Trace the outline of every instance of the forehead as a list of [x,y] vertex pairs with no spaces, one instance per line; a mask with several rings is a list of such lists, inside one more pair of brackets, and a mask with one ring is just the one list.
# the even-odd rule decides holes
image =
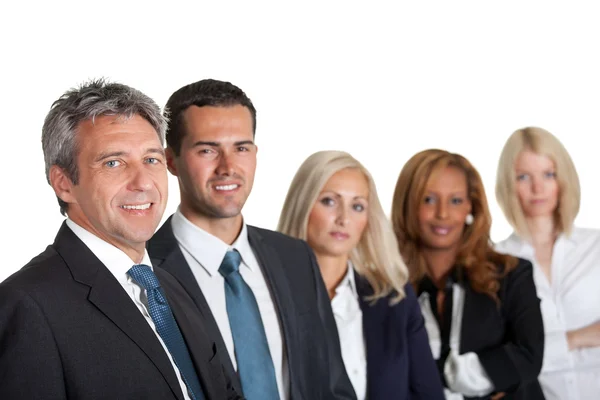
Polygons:
[[182,114],[182,121],[186,135],[198,139],[214,140],[231,136],[236,136],[236,138],[252,139],[253,135],[253,126],[251,113],[247,108],[241,105],[225,106],[207,106],[199,107],[194,105],[187,108]]
[[334,191],[341,194],[344,193],[354,194],[356,196],[367,196],[369,192],[369,186],[367,178],[363,172],[356,168],[345,168],[333,174],[323,186],[322,191]]
[[532,150],[526,150],[519,153],[515,165],[516,169],[551,169],[555,167],[555,163],[549,156],[531,151]]
[[146,119],[136,114],[129,118],[123,116],[105,115],[83,121],[78,126],[77,130],[79,143],[83,145],[95,143],[106,145],[116,141],[155,140],[160,143],[157,131]]
[[428,180],[425,189],[431,191],[458,192],[467,191],[467,178],[465,172],[459,168],[454,166],[445,166],[433,171]]

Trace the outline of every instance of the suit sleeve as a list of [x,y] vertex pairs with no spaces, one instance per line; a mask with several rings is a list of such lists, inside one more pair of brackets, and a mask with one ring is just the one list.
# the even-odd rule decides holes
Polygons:
[[57,399],[66,398],[65,386],[62,365],[57,347],[49,325],[37,302],[28,295],[5,285],[0,285],[0,398],[5,399],[46,398]]
[[406,297],[401,301],[406,302],[405,309],[408,314],[407,331],[409,355],[409,383],[411,399],[420,400],[444,400],[443,386],[435,363],[432,355],[427,333],[425,329],[424,320],[415,294],[411,284],[406,284],[405,289]]
[[325,286],[314,254],[307,244],[304,243],[309,256],[314,278],[315,290],[317,294],[317,301],[318,311],[322,324],[326,342],[329,375],[328,386],[325,390],[327,395],[322,398],[333,399],[356,399],[356,395],[346,372],[342,357],[336,325],[327,291]]
[[544,347],[544,332],[540,304],[533,279],[532,265],[528,261],[520,260],[520,264],[506,276],[506,293],[503,300],[505,310],[507,342],[502,346],[481,351],[477,353],[480,361],[494,385],[496,391],[500,392],[515,390],[521,383],[535,380],[541,371]]

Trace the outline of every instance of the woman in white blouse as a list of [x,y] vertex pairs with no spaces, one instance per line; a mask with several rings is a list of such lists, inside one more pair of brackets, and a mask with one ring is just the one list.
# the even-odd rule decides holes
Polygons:
[[500,157],[497,176],[496,195],[503,212],[515,231],[510,237],[497,245],[497,250],[531,260],[534,265],[534,279],[541,304],[545,334],[545,348],[542,372],[539,379],[547,400],[575,400],[600,399],[600,231],[573,227],[573,222],[579,210],[580,196],[579,179],[571,158],[566,150],[557,138],[545,130],[537,127],[529,127],[515,131],[505,145]]
[[322,151],[312,155],[301,165],[292,182],[283,207],[278,230],[294,237],[306,240],[315,253],[330,298],[339,336],[344,363],[358,399],[393,400],[443,400],[442,385],[429,347],[423,320],[415,294],[408,282],[408,272],[398,250],[391,225],[386,217],[378,199],[374,182],[368,171],[349,154],[337,151]]

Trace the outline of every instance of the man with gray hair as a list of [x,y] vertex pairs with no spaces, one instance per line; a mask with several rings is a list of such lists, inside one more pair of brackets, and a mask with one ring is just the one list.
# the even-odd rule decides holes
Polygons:
[[67,216],[52,245],[0,285],[0,399],[96,399],[100,398],[155,399],[239,399],[217,356],[215,344],[205,331],[203,317],[179,283],[165,271],[154,269],[144,246],[160,222],[167,200],[167,171],[163,147],[166,122],[155,102],[141,92],[124,85],[97,80],[68,91],[53,104],[43,126],[42,141],[47,178],[57,197],[62,214]]

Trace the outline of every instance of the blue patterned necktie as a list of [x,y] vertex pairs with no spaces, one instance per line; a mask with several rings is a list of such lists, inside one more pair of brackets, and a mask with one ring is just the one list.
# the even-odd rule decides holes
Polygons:
[[132,266],[128,273],[139,285],[145,289],[147,293],[149,313],[156,327],[157,331],[165,344],[182,376],[183,380],[187,387],[190,396],[192,400],[204,400],[204,395],[187,347],[158,280],[156,276],[149,266],[142,264]]
[[274,400],[279,399],[274,367],[259,309],[253,293],[240,274],[239,269],[241,257],[237,250],[230,250],[226,254],[218,272],[225,278],[226,307],[233,339],[238,369],[244,395],[247,400]]

